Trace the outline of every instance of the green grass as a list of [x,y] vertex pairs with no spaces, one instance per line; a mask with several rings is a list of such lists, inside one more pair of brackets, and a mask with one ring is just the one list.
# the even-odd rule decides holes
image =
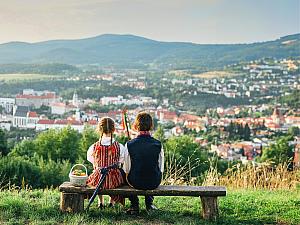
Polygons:
[[156,197],[155,204],[159,207],[159,211],[148,214],[145,210],[144,203],[141,204],[141,214],[138,216],[127,216],[121,207],[117,207],[113,209],[107,208],[101,211],[96,208],[97,203],[95,201],[88,214],[64,214],[59,211],[59,201],[60,195],[57,190],[35,190],[33,191],[4,191],[0,192],[0,224],[62,224],[86,224],[90,225],[95,224],[120,224],[124,225],[131,224],[228,224],[278,224],[282,225],[289,224],[300,224],[300,190],[291,191],[291,190],[274,191],[258,190],[228,190],[228,196],[220,198],[220,218],[215,223],[202,220],[199,215],[200,211],[200,202],[199,198],[187,197]]

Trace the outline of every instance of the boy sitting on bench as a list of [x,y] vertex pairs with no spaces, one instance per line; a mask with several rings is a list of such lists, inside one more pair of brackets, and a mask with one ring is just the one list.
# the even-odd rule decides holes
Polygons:
[[[125,149],[125,157],[124,164],[123,168],[126,174],[126,179],[129,185],[137,189],[146,190],[152,190],[157,188],[160,184],[164,167],[164,154],[161,142],[155,139],[151,136],[150,131],[153,127],[153,120],[150,114],[144,112],[140,112],[137,116],[133,125],[133,129],[138,132],[138,136],[126,144],[127,152]],[[139,212],[139,198],[135,195],[130,195],[129,198],[131,205],[129,209],[126,212],[131,215],[138,214]],[[145,203],[147,211],[157,209],[153,204],[154,196],[145,196]]]

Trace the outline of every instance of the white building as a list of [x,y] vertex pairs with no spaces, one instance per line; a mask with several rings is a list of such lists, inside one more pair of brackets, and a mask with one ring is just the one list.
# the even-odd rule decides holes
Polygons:
[[29,111],[29,107],[25,106],[17,106],[15,113],[14,111],[13,120],[13,127],[15,127],[26,128],[27,126],[27,114]]
[[0,119],[0,129],[6,129],[4,130],[10,131],[12,125],[12,121],[8,120],[6,120]]
[[51,113],[53,114],[62,115],[66,113],[71,111],[75,111],[77,108],[77,107],[71,104],[68,105],[62,102],[55,102],[50,104],[51,109]]
[[123,105],[121,104],[128,105],[146,105],[157,104],[157,99],[153,99],[152,97],[132,97],[128,99],[123,98],[123,96],[118,96],[116,97],[102,97],[100,100],[100,104],[103,105]]
[[95,120],[91,120],[86,123],[76,120],[56,120],[42,119],[38,121],[36,125],[36,130],[39,131],[50,129],[61,129],[65,127],[69,126],[73,129],[78,130],[76,131],[81,132],[83,131],[86,124],[87,124],[93,127],[94,128],[96,128],[97,124],[97,121]]
[[11,123],[5,121],[1,121],[0,124],[0,128],[4,130],[10,131],[11,127]]
[[7,113],[11,113],[13,112],[13,108],[15,104],[15,99],[13,98],[0,98],[0,106],[3,107],[5,112]]
[[40,107],[43,105],[48,106],[52,103],[56,101],[56,97],[55,92],[45,91],[35,91],[32,89],[25,89],[22,94],[20,94],[16,95],[16,105],[19,106],[27,106],[39,108]]
[[39,118],[36,112],[33,112],[29,110],[29,107],[25,106],[17,106],[15,113],[14,111],[13,120],[13,127],[24,128],[35,128],[36,124],[39,119]]

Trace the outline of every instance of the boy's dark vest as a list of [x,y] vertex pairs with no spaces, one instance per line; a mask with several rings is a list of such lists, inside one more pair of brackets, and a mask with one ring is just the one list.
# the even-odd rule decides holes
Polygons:
[[161,147],[161,142],[147,135],[141,135],[127,143],[127,146],[131,160],[131,167],[130,171],[128,175],[128,180],[131,185],[138,189],[146,190],[149,189],[154,189],[158,187],[161,181],[162,175],[160,170],[158,161],[162,146]]

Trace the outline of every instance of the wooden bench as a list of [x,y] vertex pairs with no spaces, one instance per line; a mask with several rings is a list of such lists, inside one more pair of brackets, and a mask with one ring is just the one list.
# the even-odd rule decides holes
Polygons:
[[[202,205],[202,217],[205,219],[216,219],[219,213],[218,206],[218,202],[217,197],[222,196],[226,196],[226,188],[219,186],[174,186],[166,185],[168,186],[160,185],[157,189],[153,190],[139,190],[132,188],[128,186],[123,186],[118,188],[112,189],[101,190],[98,194],[109,195],[122,195],[126,196],[133,195],[142,195],[165,196],[189,196],[200,197]],[[95,189],[90,187],[77,187],[73,186],[70,182],[64,182],[59,188],[61,195],[60,207],[61,211],[66,212],[82,212],[84,209],[84,196],[87,194],[92,194]]]

